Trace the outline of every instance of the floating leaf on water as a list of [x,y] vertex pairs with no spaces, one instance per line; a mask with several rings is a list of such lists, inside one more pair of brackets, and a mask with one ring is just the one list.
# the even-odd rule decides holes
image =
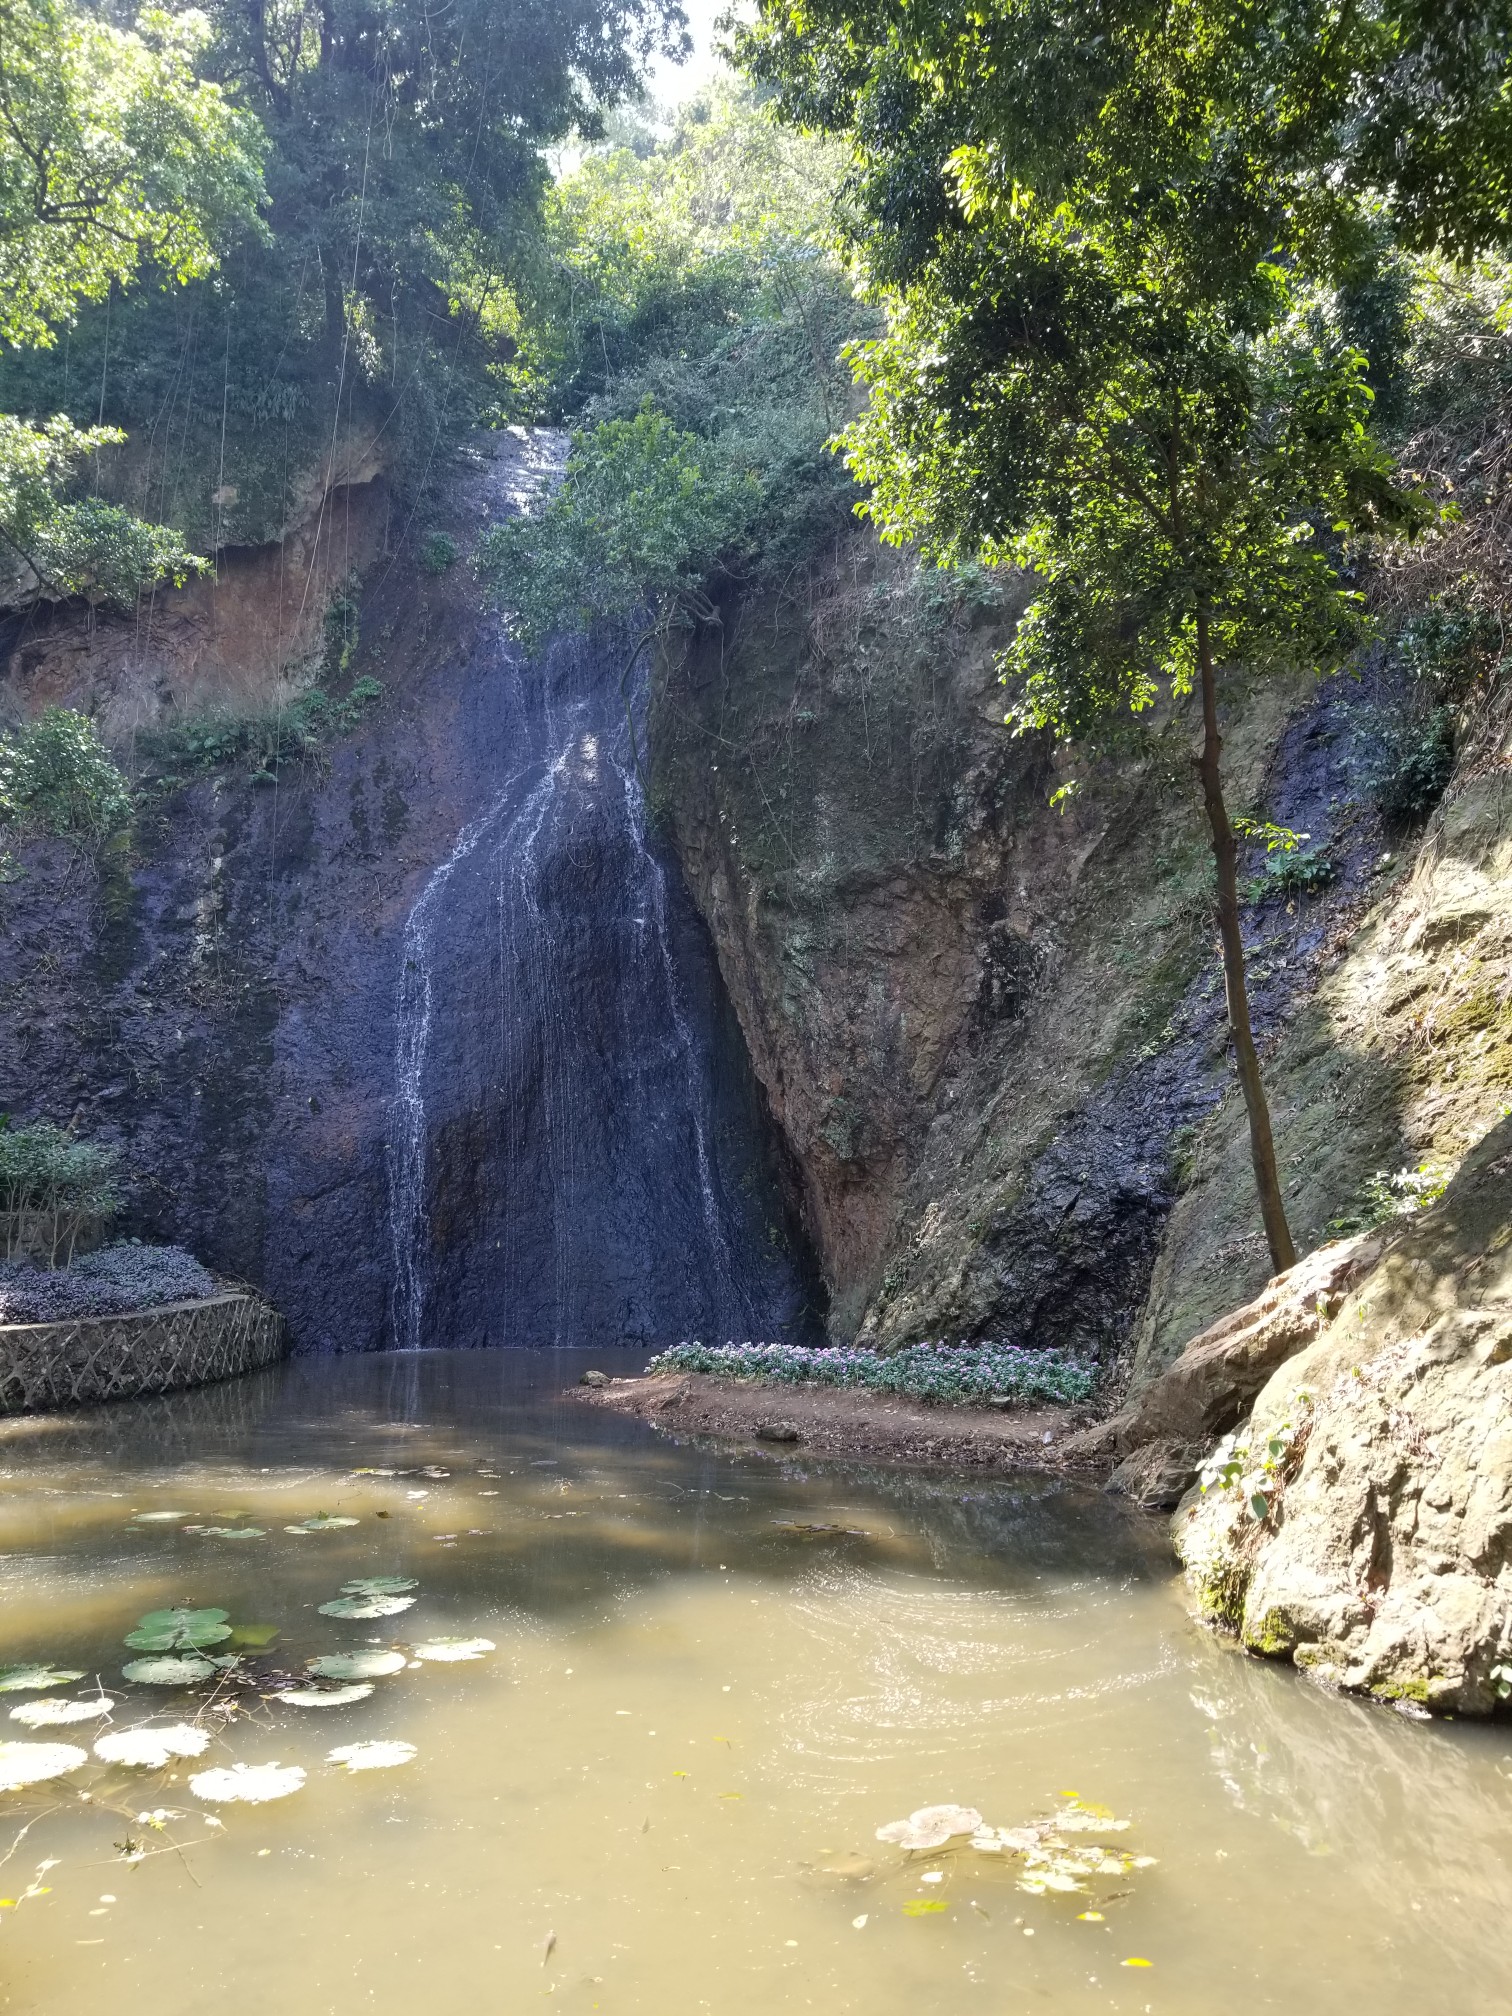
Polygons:
[[14,1790],[70,1773],[88,1761],[88,1752],[68,1743],[0,1742],[0,1790]]
[[340,1747],[329,1753],[326,1762],[343,1767],[350,1771],[393,1768],[411,1761],[417,1753],[416,1746],[402,1741],[370,1741]]
[[284,1530],[290,1533],[318,1532],[353,1527],[360,1522],[356,1516],[337,1515],[320,1512],[295,1525],[286,1526]]
[[245,1651],[262,1651],[273,1643],[279,1635],[280,1627],[266,1624],[245,1624],[234,1627],[228,1642],[230,1647]]
[[415,1578],[399,1577],[395,1576],[354,1579],[341,1584],[341,1592],[346,1595],[369,1596],[404,1594],[418,1589],[419,1583]]
[[140,1768],[156,1769],[165,1767],[172,1759],[198,1756],[208,1747],[211,1739],[208,1732],[185,1723],[171,1725],[147,1726],[111,1733],[99,1738],[94,1745],[95,1755],[103,1762]]
[[264,1537],[266,1530],[251,1526],[228,1527],[224,1526],[207,1526],[200,1529],[205,1536],[238,1539]]
[[196,1774],[189,1779],[189,1788],[196,1797],[215,1803],[265,1803],[290,1795],[303,1787],[306,1775],[302,1768],[273,1762],[260,1765],[240,1763]]
[[190,1516],[188,1512],[180,1510],[160,1510],[136,1513],[130,1523],[155,1523],[182,1520]]
[[974,1834],[983,1827],[982,1815],[974,1809],[951,1804],[945,1804],[918,1809],[907,1820],[891,1823],[876,1830],[876,1838],[913,1852],[929,1851],[945,1845],[953,1836]]
[[191,1685],[210,1677],[218,1670],[210,1660],[191,1654],[151,1657],[130,1662],[121,1669],[126,1680],[148,1685],[179,1686]]
[[412,1647],[416,1660],[436,1662],[456,1662],[475,1659],[496,1649],[494,1642],[483,1638],[448,1637],[430,1640]]
[[395,1651],[372,1649],[320,1656],[307,1662],[308,1671],[315,1676],[343,1681],[368,1680],[388,1676],[403,1669],[408,1663],[404,1654]]
[[232,1635],[226,1610],[177,1608],[148,1613],[139,1619],[136,1627],[123,1641],[134,1649],[162,1652],[196,1650],[222,1642]]
[[1153,1966],[1152,1962],[1146,1958],[1134,1956],[1124,1959],[1120,1964],[1125,1967],[1138,1968],[1149,1968]]
[[364,1683],[323,1688],[298,1688],[282,1692],[277,1697],[280,1701],[303,1707],[322,1708],[349,1705],[368,1697],[375,1691],[370,1683]]
[[1092,1811],[1077,1809],[1070,1809],[1054,1816],[1054,1824],[1058,1830],[1065,1832],[1111,1832],[1126,1831],[1132,1823]]
[[78,1701],[55,1698],[46,1698],[24,1704],[10,1711],[10,1718],[30,1727],[59,1726],[85,1721],[107,1715],[115,1705],[113,1700],[101,1695],[93,1699]]
[[903,1914],[913,1917],[943,1913],[950,1908],[948,1900],[926,1899],[910,1899],[902,1905]]
[[319,1606],[319,1614],[342,1619],[367,1620],[399,1614],[412,1607],[417,1598],[410,1596],[386,1596],[382,1595],[360,1596],[353,1595],[340,1597]]
[[74,1683],[84,1678],[82,1671],[58,1669],[39,1664],[35,1665],[14,1665],[0,1669],[0,1692],[43,1690]]

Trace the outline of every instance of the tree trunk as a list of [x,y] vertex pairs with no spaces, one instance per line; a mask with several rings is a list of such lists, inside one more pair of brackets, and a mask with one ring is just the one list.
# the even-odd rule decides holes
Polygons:
[[1238,1072],[1247,1110],[1252,1161],[1274,1274],[1292,1267],[1296,1257],[1278,1177],[1270,1118],[1250,1021],[1237,884],[1237,845],[1223,799],[1214,669],[1207,611],[1199,608],[1197,628],[1204,733],[1199,769],[1217,873],[1218,912],[1227,1008]]

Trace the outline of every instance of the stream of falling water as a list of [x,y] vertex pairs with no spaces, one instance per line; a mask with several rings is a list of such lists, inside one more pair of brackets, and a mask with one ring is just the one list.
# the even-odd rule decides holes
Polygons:
[[721,1163],[720,1062],[705,1001],[709,974],[687,976],[667,868],[652,841],[634,747],[646,706],[645,674],[625,710],[615,649],[565,640],[532,663],[500,646],[492,675],[514,757],[509,773],[430,877],[406,923],[396,1001],[395,1092],[390,1144],[391,1322],[400,1348],[455,1342],[562,1343],[605,1332],[642,1341],[781,1323],[793,1298],[789,1272],[774,1262],[740,1194],[751,1185]]

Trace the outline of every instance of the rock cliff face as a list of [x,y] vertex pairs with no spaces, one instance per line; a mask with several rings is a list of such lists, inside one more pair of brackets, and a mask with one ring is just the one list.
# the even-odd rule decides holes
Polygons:
[[1275,1371],[1224,1454],[1231,1464],[1178,1511],[1173,1531],[1200,1608],[1257,1653],[1286,1658],[1340,1688],[1459,1713],[1487,1714],[1512,1692],[1512,1121],[1501,1121],[1467,1157],[1443,1199],[1383,1246],[1313,1342]]
[[[257,782],[242,763],[148,795],[130,833],[96,860],[54,840],[19,847],[23,876],[0,889],[0,1110],[70,1124],[122,1147],[132,1203],[122,1231],[186,1244],[219,1271],[259,1286],[287,1319],[296,1350],[370,1349],[394,1342],[395,1257],[390,1207],[398,1002],[405,927],[418,897],[464,833],[540,755],[522,736],[518,667],[499,646],[497,619],[483,615],[465,567],[430,576],[396,538],[382,550],[386,506],[378,486],[362,498],[327,500],[324,524],[293,544],[232,557],[217,585],[166,598],[137,624],[38,614],[14,647],[1,704],[14,717],[56,702],[94,713],[129,762],[132,729],[204,707],[269,714],[310,678],[289,643],[301,630],[318,644],[329,590],[367,552],[359,655],[346,671],[384,680],[384,700],[358,727]],[[453,1024],[519,1020],[525,989],[503,958],[504,912],[486,880],[479,883],[465,988],[448,968],[432,1038],[456,1067],[423,1116],[422,1186],[408,1234],[449,1343],[537,1342],[552,1268],[526,1264],[522,1292],[510,1298],[499,1278],[511,1204],[493,1159],[506,1132],[505,1039],[472,1042]],[[792,1280],[763,1151],[761,1107],[697,917],[680,884],[646,859],[642,881],[664,899],[665,960],[698,981],[680,1007],[718,1083],[703,1147],[731,1208],[754,1217],[752,1277],[783,1273],[792,1294],[763,1302],[757,1323],[807,1323],[801,1286]],[[677,1086],[686,1048],[642,1009],[636,1031],[619,1029],[613,972],[646,938],[646,904],[619,903],[612,931],[593,924],[588,884],[614,865],[590,817],[567,807],[561,844],[521,900],[556,902],[587,920],[573,977],[580,992],[555,1012],[582,1034],[593,977],[593,1040],[649,1061]],[[538,487],[550,444],[505,436],[454,480],[449,523],[464,547],[481,519]],[[601,1332],[644,1335],[645,1309],[629,1291],[593,1303]],[[604,792],[626,789],[584,715],[581,763],[601,766]],[[671,1119],[663,1130],[682,1163],[648,1210],[696,1180]],[[544,1157],[546,1132],[517,1084],[514,1113]],[[636,1144],[638,1110],[628,1104],[597,1116]],[[581,1174],[582,1195],[617,1174],[601,1157]],[[603,1275],[604,1227],[576,1277]],[[554,695],[566,737],[582,695]],[[690,1241],[661,1270],[679,1282],[692,1261]],[[632,1219],[638,1198],[621,1182],[610,1201]],[[611,677],[605,702],[610,725],[624,723]]]
[[[888,1344],[927,1335],[990,1335],[1093,1349],[1111,1363],[1139,1336],[1141,1377],[1152,1376],[1196,1330],[1264,1280],[1264,1251],[1226,1054],[1221,988],[1206,920],[1209,859],[1193,773],[1194,723],[1176,712],[1072,774],[1053,771],[1043,748],[1007,736],[993,662],[1017,614],[1016,592],[973,583],[953,602],[904,563],[857,543],[800,592],[731,614],[717,648],[695,651],[673,675],[656,722],[657,779],[761,1079],[794,1153],[810,1225],[830,1285],[833,1334]],[[1333,877],[1314,894],[1271,893],[1258,856],[1246,921],[1257,1027],[1274,1052],[1391,880],[1378,867],[1388,843],[1361,790],[1352,712],[1387,676],[1377,667],[1360,682],[1273,681],[1230,696],[1224,727],[1232,804],[1296,826],[1329,858]],[[1401,1162],[1404,1135],[1379,1113],[1340,1140],[1321,1180],[1292,1142],[1287,1189],[1300,1242],[1312,1244],[1369,1171]],[[1051,809],[1051,791],[1071,781],[1082,787],[1066,810]]]

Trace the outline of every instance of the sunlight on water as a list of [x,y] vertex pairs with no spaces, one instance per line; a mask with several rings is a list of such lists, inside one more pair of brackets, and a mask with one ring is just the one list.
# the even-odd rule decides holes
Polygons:
[[[1497,2012],[1510,2008],[1512,1749],[1502,1731],[1431,1727],[1321,1697],[1291,1675],[1235,1657],[1187,1623],[1156,1525],[1096,1494],[1042,1480],[925,1475],[684,1447],[558,1396],[586,1354],[437,1354],[297,1363],[231,1386],[0,1431],[0,1544],[8,1556],[0,1664],[45,1661],[88,1677],[51,1693],[86,1699],[97,1675],[116,1705],[109,1720],[55,1728],[0,1722],[3,1739],[92,1741],[147,1720],[204,1722],[211,1747],[162,1771],[100,1764],[2,1798],[0,2007],[29,2016],[515,2011],[542,2006],[654,2016],[1082,2011]],[[1025,1894],[1022,1863],[967,1846],[910,1856],[875,1830],[934,1802],[960,1802],[1007,1829],[1062,1811],[1070,1794],[1130,1821],[1110,1842],[1155,1863],[1075,1893]],[[278,1629],[247,1687],[219,1687],[234,1715],[204,1714],[205,1695],[124,1683],[125,1636],[146,1612],[225,1609],[233,1625]],[[316,1658],[382,1650],[367,1697],[315,1708],[266,1697]],[[276,1762],[307,1774],[300,1790],[270,1805],[205,1804],[188,1787],[199,1771]],[[416,1580],[412,1607],[365,1620],[320,1614],[347,1581]],[[360,1772],[324,1761],[331,1750],[371,1743],[414,1745],[414,1759]],[[443,1638],[491,1640],[494,1652],[453,1663],[407,1656]],[[0,1693],[0,1713],[40,1697]]]

